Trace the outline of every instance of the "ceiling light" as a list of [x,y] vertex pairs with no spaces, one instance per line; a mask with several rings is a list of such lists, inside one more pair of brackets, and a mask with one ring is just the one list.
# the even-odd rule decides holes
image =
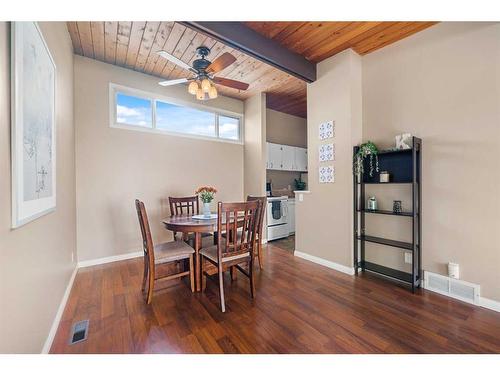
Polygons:
[[208,92],[209,97],[210,99],[214,99],[217,98],[218,94],[216,89],[215,86],[211,86]]
[[198,83],[196,81],[192,81],[189,85],[188,88],[188,92],[193,95],[196,95],[198,90]]
[[211,84],[209,80],[210,79],[204,78],[201,83],[201,87],[204,93],[205,92],[209,92],[210,88],[211,88]]
[[198,88],[196,95],[196,98],[199,100],[204,100],[205,98],[205,94],[201,88]]

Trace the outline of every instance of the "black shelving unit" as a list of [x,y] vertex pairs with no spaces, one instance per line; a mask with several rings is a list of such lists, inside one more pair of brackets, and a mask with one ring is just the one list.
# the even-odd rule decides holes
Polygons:
[[[354,213],[354,266],[357,275],[360,270],[368,271],[394,279],[410,285],[413,293],[421,284],[423,275],[421,264],[422,247],[421,234],[421,183],[422,139],[413,136],[412,143],[412,149],[406,150],[394,150],[380,151],[378,155],[379,163],[379,171],[388,171],[392,177],[389,183],[379,183],[379,172],[374,172],[372,177],[368,175],[369,168],[368,159],[364,161],[365,174],[359,176],[353,175]],[[411,185],[412,193],[412,212],[395,213],[387,210],[370,210],[365,207],[366,198],[364,189],[366,184],[406,184]],[[406,242],[373,236],[365,234],[365,217],[367,215],[387,215],[407,217],[411,218],[412,228],[412,242]],[[412,273],[405,272],[382,265],[373,263],[365,260],[365,246],[367,242],[401,249],[412,253]],[[356,146],[353,150],[353,159],[360,147]]]

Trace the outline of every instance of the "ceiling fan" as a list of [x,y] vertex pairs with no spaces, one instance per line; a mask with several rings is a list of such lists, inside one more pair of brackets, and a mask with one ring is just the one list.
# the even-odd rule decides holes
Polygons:
[[180,67],[191,72],[195,75],[190,78],[185,78],[170,80],[159,82],[160,85],[167,86],[190,82],[188,88],[188,92],[196,96],[197,100],[202,100],[213,99],[217,97],[217,91],[214,84],[217,84],[240,90],[246,90],[249,86],[249,84],[242,82],[225,78],[213,76],[217,73],[221,71],[236,61],[236,58],[230,53],[224,53],[212,62],[205,58],[210,54],[210,48],[201,46],[196,49],[197,54],[199,58],[193,61],[191,66],[165,51],[159,51],[158,54],[162,57],[170,61]]

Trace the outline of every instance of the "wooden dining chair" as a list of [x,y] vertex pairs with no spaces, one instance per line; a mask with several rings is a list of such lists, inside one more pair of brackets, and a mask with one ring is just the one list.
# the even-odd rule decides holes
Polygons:
[[[250,291],[252,299],[255,293],[254,276],[253,268],[258,216],[260,201],[249,201],[251,202],[231,203],[218,202],[217,235],[218,239],[217,244],[207,248],[203,248],[199,251],[202,257],[202,284],[204,289],[206,286],[207,266],[212,265],[216,267],[219,280],[220,300],[222,312],[225,312],[224,288],[223,283],[223,272],[227,269],[234,267],[250,279]],[[248,264],[248,270],[246,270],[240,266],[244,263]],[[222,236],[225,231],[226,237]],[[240,236],[235,234],[239,232]]]
[[[183,197],[169,197],[169,204],[170,208],[171,216],[178,215],[194,215],[199,214],[199,198],[196,194],[195,196]],[[182,236],[177,236],[178,232],[173,232],[174,240],[182,240],[188,242],[194,242],[194,234],[183,233]],[[210,237],[213,235],[210,233],[202,233],[202,237]]]
[[[194,196],[186,197],[168,197],[169,201],[170,210],[171,216],[177,215],[181,215],[185,214],[188,215],[192,215],[199,214],[199,201],[198,196]],[[187,242],[188,238],[186,233],[180,239],[177,235],[177,232],[173,232],[174,237],[176,240],[181,239]]]
[[254,256],[258,257],[259,267],[261,269],[263,269],[263,258],[262,245],[264,217],[267,204],[267,197],[263,196],[262,197],[256,196],[251,196],[247,196],[247,201],[260,201],[260,206],[258,214],[257,225],[256,241],[257,241],[255,249]]
[[[257,224],[256,241],[257,241],[254,253],[254,257],[258,257],[259,267],[261,269],[263,269],[263,258],[262,245],[262,241],[264,218],[265,211],[267,203],[267,198],[265,197],[252,196],[248,195],[247,197],[247,201],[260,201],[259,211],[258,213]],[[227,236],[225,232],[221,235],[224,237]],[[239,231],[237,235],[240,235]],[[233,280],[235,276],[234,274]]]
[[[194,292],[194,270],[193,259],[194,249],[182,241],[173,241],[154,245],[153,242],[146,210],[143,202],[136,198],[135,204],[139,220],[140,227],[143,240],[144,262],[144,270],[142,286],[142,291],[145,291],[146,282],[148,286],[146,300],[147,304],[151,303],[155,281],[160,279],[167,280],[178,278],[189,275],[190,281],[191,291]],[[189,259],[189,271],[185,271],[164,276],[157,276],[156,267],[162,265],[180,261],[185,259]]]

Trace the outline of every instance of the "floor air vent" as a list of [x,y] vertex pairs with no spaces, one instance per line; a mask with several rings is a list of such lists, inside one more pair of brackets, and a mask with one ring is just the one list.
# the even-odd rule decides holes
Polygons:
[[480,291],[480,287],[479,285],[437,274],[426,271],[424,273],[424,285],[425,289],[429,290],[470,303],[477,305],[479,304]]
[[73,344],[86,340],[88,332],[89,320],[83,320],[85,321],[80,321],[75,323],[72,328],[70,341],[69,344]]

